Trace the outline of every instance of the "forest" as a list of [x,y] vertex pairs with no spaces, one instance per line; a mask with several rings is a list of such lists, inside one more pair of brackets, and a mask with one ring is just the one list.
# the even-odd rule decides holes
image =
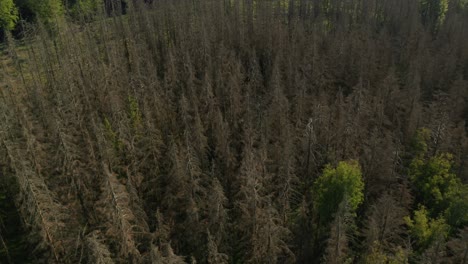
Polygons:
[[400,264],[427,263],[468,264],[468,0],[55,0],[0,0],[0,210],[0,263],[105,264],[257,263]]

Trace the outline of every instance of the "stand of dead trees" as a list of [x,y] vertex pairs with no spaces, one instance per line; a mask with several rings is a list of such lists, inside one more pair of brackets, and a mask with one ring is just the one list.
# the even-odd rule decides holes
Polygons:
[[6,46],[2,52],[0,88],[0,259],[2,263],[395,263],[468,263],[468,9],[466,1],[426,0],[417,1],[337,0],[141,1],[127,1],[125,14],[107,13],[104,8],[92,19],[56,19],[53,29],[47,24],[31,26],[20,47],[6,31]]

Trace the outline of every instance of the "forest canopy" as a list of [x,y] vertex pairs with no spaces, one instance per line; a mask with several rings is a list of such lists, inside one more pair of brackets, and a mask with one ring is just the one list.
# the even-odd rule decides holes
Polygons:
[[344,0],[35,0],[0,0],[0,210],[0,263],[207,263],[211,264],[234,263],[467,263],[468,247],[468,5],[466,0]]
[[5,30],[12,30],[15,26],[15,25],[18,20],[18,11],[15,6],[13,0],[2,0],[0,3],[0,28],[2,31]]

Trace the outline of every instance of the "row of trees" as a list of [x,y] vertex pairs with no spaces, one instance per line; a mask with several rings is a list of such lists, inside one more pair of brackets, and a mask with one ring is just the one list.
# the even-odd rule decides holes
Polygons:
[[[0,225],[0,256],[5,263],[284,263],[466,263],[468,220],[468,89],[468,10],[461,1],[434,2],[358,0],[344,1],[303,0],[295,1],[159,1],[134,1],[125,16],[100,16],[78,27],[73,20],[61,20],[53,33],[40,23],[25,39],[28,44],[19,50],[8,33],[8,47],[1,62],[0,117],[0,163],[2,170],[0,197]],[[22,229],[8,231],[11,223],[21,221]]]
[[0,3],[0,31],[14,31],[19,37],[24,30],[24,23],[39,22],[49,26],[56,23],[65,18],[71,19],[75,21],[84,20],[89,21],[95,18],[100,13],[104,11],[108,14],[126,12],[127,5],[127,1],[123,0],[2,0]]
[[[0,31],[7,30],[7,31],[15,29],[20,18],[28,22],[39,20],[43,23],[52,23],[66,15],[70,16],[75,19],[91,18],[101,11],[105,10],[107,14],[118,13],[125,13],[128,5],[137,1],[119,0],[2,0],[0,10]],[[433,30],[435,30],[443,24],[449,8],[449,0],[419,0],[419,8],[422,23]],[[307,12],[311,1],[297,0],[288,0],[281,3],[287,11],[290,19],[293,15],[297,8],[299,12]],[[339,8],[338,3],[328,2],[321,3],[317,2],[313,4],[314,13],[318,14],[317,10],[321,10],[325,14],[330,17],[335,16]],[[451,7],[465,8],[467,4],[466,0],[455,0],[450,3]],[[381,10],[376,9],[374,15],[383,18]],[[144,0],[145,3],[149,3],[154,2],[151,0]],[[255,4],[256,0],[251,3]]]

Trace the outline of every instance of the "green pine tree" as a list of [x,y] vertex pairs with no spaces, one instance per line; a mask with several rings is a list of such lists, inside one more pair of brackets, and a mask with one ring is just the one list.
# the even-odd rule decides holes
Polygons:
[[11,30],[15,27],[16,23],[18,20],[18,11],[16,6],[13,0],[0,0],[0,30],[7,30],[7,31]]

